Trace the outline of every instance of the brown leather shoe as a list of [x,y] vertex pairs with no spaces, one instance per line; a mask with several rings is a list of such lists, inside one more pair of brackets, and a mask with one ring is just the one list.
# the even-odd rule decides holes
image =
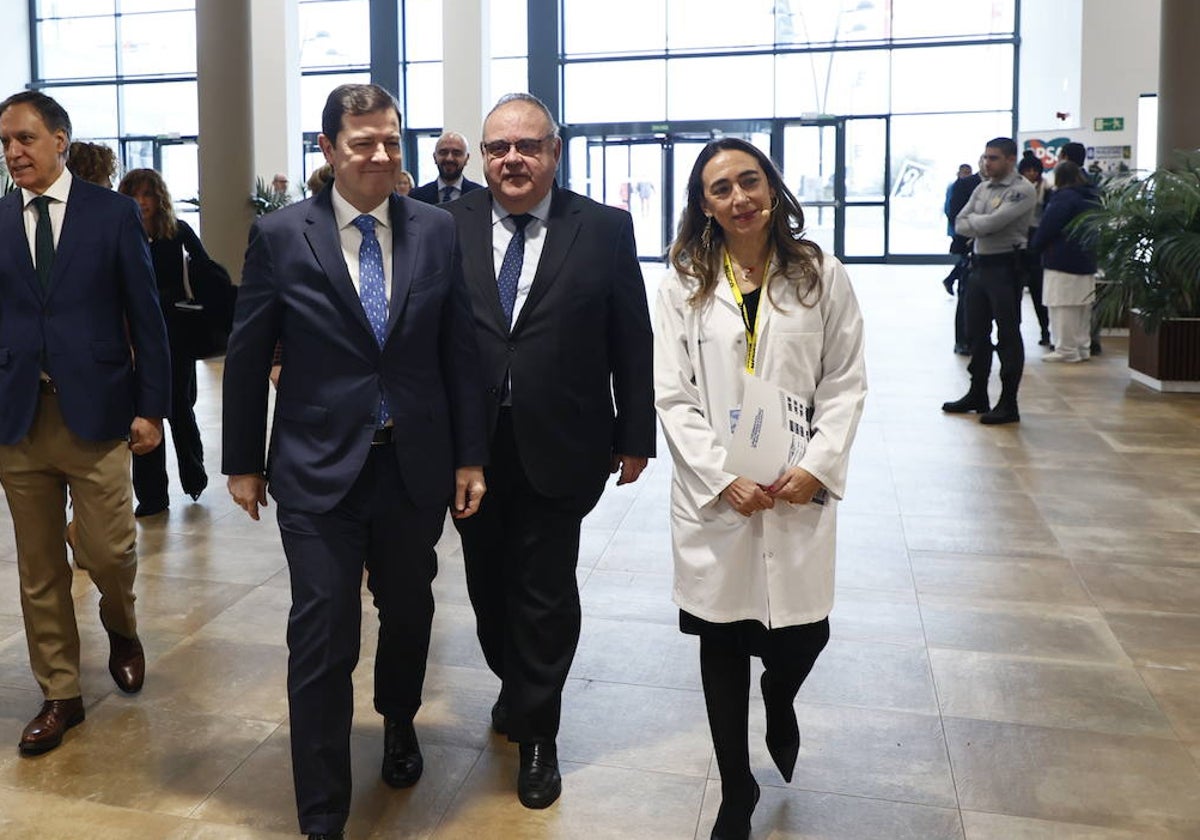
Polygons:
[[127,693],[135,693],[141,690],[144,682],[145,670],[145,661],[142,643],[136,638],[127,638],[108,630],[110,645],[109,672],[118,688]]
[[45,701],[39,713],[24,729],[19,744],[20,751],[25,754],[34,755],[46,752],[59,746],[67,729],[83,722],[86,714],[81,696],[69,699]]

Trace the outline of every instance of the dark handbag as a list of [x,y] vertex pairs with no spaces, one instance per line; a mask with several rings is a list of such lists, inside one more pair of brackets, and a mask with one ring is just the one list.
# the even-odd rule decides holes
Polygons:
[[195,360],[224,356],[232,328],[237,291],[227,271],[213,260],[196,260],[184,257],[184,286],[190,297],[173,305],[170,315],[176,350]]

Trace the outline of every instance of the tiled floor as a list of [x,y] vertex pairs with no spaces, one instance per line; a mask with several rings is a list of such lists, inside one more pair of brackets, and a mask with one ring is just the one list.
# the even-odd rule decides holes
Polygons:
[[[870,391],[841,520],[838,600],[831,642],[797,701],[804,742],[793,784],[784,785],[765,752],[760,702],[752,706],[752,760],[764,793],[754,817],[754,837],[818,840],[1132,840],[1200,838],[1200,396],[1161,396],[1129,382],[1122,339],[1107,340],[1104,354],[1083,366],[1042,365],[1029,322],[1021,425],[995,428],[939,413],[938,404],[965,391],[964,360],[950,354],[952,303],[940,290],[938,268],[852,267],[867,319]],[[58,750],[36,759],[20,758],[14,744],[40,700],[26,662],[8,510],[0,510],[0,745],[0,834],[30,838],[261,840],[294,836],[284,678],[287,574],[270,508],[263,523],[247,520],[217,481],[196,506],[176,493],[169,514],[141,523],[139,609],[150,665],[146,689],[137,697],[116,696],[103,666],[106,648],[90,583],[77,579],[88,718]],[[659,459],[635,486],[610,490],[587,521],[579,572],[585,615],[583,637],[567,691],[561,740],[565,795],[546,812],[525,811],[515,800],[516,748],[488,732],[488,711],[498,687],[479,655],[454,530],[444,537],[426,702],[417,722],[426,757],[426,775],[412,791],[395,792],[377,778],[383,727],[370,705],[371,632],[357,674],[352,838],[707,839],[719,794],[699,688],[696,642],[678,633],[671,601],[667,516],[668,463]],[[204,365],[199,410],[213,476],[219,472],[219,365]]]

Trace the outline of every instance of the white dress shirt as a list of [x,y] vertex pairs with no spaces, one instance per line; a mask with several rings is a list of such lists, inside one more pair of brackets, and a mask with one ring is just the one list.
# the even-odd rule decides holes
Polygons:
[[[48,206],[52,227],[54,244],[57,249],[64,220],[72,179],[70,172],[64,167],[60,175],[43,194],[51,200]],[[22,196],[24,209],[23,216],[31,257],[36,265],[36,230],[38,213],[32,202],[39,195],[22,187]]]
[[[356,291],[361,295],[359,276],[359,252],[362,241],[362,234],[353,223],[358,216],[363,214],[347,201],[339,192],[335,180],[332,192],[332,202],[343,256],[352,282]],[[385,295],[390,305],[393,260],[392,249],[392,235],[389,212],[389,198],[385,200],[367,214],[374,217],[376,221],[376,236],[380,244],[385,279]]]

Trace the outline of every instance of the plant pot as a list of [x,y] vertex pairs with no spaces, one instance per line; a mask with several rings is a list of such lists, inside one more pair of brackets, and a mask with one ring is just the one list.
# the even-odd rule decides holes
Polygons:
[[1147,333],[1141,314],[1135,311],[1130,318],[1129,345],[1129,363],[1133,380],[1159,391],[1200,393],[1200,318],[1185,318],[1164,320],[1154,334]]

